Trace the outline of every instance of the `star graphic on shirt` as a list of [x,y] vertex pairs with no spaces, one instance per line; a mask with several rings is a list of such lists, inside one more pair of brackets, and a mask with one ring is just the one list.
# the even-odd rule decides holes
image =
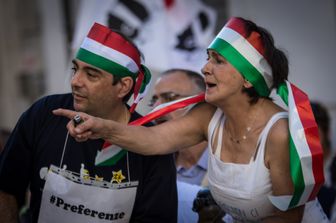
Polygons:
[[112,171],[113,176],[111,180],[111,183],[115,182],[117,183],[121,183],[123,179],[124,181],[125,177],[124,175],[123,175],[121,170],[120,170],[116,172],[114,171]]
[[95,180],[97,181],[101,181],[99,182],[103,181],[104,178],[102,177],[97,176],[99,175],[95,175]]

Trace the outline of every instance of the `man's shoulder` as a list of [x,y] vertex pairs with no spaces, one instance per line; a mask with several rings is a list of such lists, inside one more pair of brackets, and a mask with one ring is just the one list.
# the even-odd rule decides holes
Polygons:
[[34,104],[36,106],[41,106],[50,107],[51,109],[62,108],[72,108],[73,100],[71,93],[67,93],[65,94],[55,94],[44,96],[37,100]]
[[38,98],[37,102],[42,101],[49,101],[47,102],[58,104],[56,103],[72,102],[73,100],[72,94],[70,93],[65,93],[63,94],[54,94],[43,96],[39,99]]

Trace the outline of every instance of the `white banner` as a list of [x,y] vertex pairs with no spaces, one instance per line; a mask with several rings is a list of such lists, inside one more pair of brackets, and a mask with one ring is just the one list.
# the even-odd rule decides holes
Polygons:
[[173,0],[169,1],[127,0],[102,0],[98,1],[86,0],[82,0],[74,35],[73,48],[75,53],[94,22],[97,22],[108,26],[125,34],[134,41],[145,56],[145,63],[149,68],[161,71],[172,68],[182,68],[194,70],[199,72],[206,61],[206,48],[214,37],[216,18],[215,10],[205,5],[199,0]]

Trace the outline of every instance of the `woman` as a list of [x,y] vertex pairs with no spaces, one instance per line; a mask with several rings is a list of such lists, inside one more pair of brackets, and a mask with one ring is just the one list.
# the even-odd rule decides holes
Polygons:
[[[137,148],[132,151],[144,154],[163,154],[175,152],[177,148],[187,147],[198,143],[204,140],[208,141],[210,150],[209,159],[209,188],[214,198],[224,211],[232,216],[235,222],[313,222],[312,216],[316,218],[316,222],[322,222],[324,216],[315,200],[306,204],[306,212],[303,205],[291,208],[286,208],[282,211],[275,207],[269,196],[293,195],[294,187],[291,177],[289,153],[289,143],[290,138],[287,113],[269,98],[270,91],[283,85],[288,75],[288,62],[284,54],[274,46],[273,38],[266,30],[247,20],[240,18],[232,18],[222,30],[208,48],[208,59],[202,71],[207,85],[205,96],[206,103],[199,104],[183,117],[154,127],[127,126],[97,118],[80,113],[86,122],[76,128],[71,121],[68,126],[70,134],[79,141],[83,141],[93,138],[101,138],[126,148]],[[68,110],[59,109],[53,113],[71,118],[77,113]]]

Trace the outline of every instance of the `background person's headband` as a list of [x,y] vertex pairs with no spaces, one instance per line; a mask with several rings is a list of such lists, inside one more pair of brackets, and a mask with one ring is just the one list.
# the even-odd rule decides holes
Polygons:
[[151,76],[150,71],[145,66],[141,64],[141,57],[135,47],[118,33],[114,32],[107,27],[97,23],[95,23],[92,27],[82,43],[78,52],[76,58],[84,62],[92,65],[118,77],[123,77],[130,76],[136,81],[133,96],[134,94],[134,101],[130,111],[134,111],[137,104],[143,97],[150,82]]

